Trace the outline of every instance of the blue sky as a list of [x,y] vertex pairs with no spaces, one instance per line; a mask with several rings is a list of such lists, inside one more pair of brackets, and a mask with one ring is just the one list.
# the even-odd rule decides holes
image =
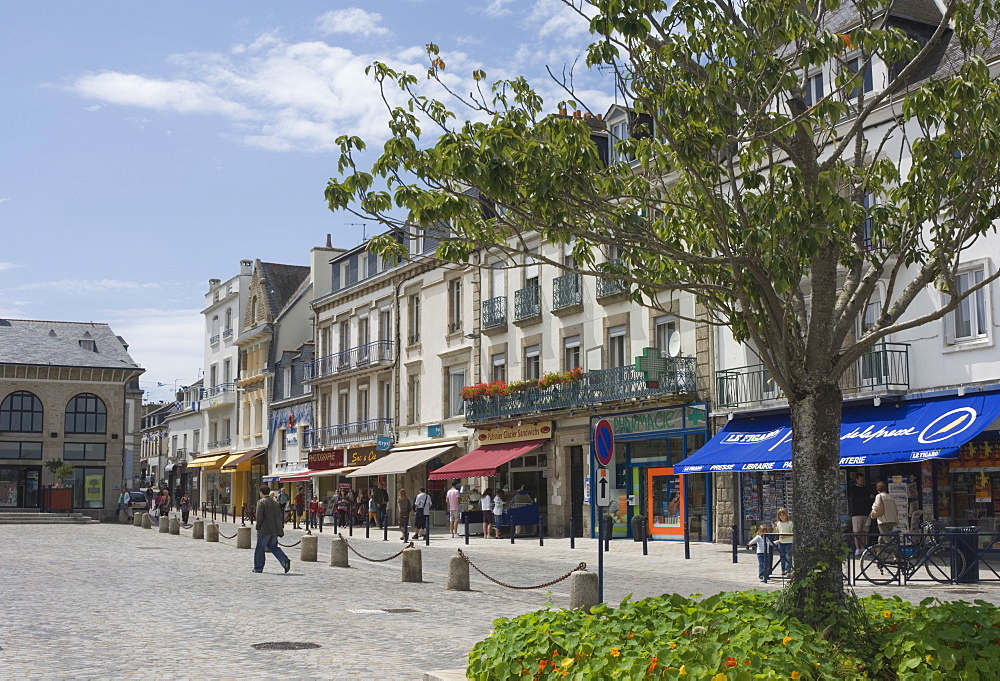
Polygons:
[[[489,79],[528,75],[552,109],[566,95],[544,74],[546,64],[558,72],[579,59],[590,39],[585,22],[556,0],[401,0],[361,3],[172,0],[168,2],[6,0],[0,7],[0,129],[0,317],[106,322],[129,342],[131,355],[148,370],[141,382],[151,400],[169,399],[175,385],[197,381],[202,364],[203,331],[200,310],[208,279],[233,277],[242,258],[306,265],[309,251],[332,233],[334,245],[353,247],[362,239],[351,215],[330,213],[322,197],[327,179],[336,173],[335,137],[358,134],[377,148],[386,135],[384,103],[363,68],[377,59],[422,75],[426,70],[425,43],[440,45],[448,83],[462,93],[471,90],[471,71],[484,68]],[[612,101],[600,74],[577,66],[575,83],[594,112],[603,112]]]

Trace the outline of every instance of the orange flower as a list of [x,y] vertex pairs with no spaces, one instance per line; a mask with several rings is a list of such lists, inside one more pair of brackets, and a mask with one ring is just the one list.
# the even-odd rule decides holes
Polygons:
[[671,649],[676,649],[677,646],[675,642],[670,642],[670,644],[669,644]]
[[788,636],[787,636],[782,639],[782,643],[786,645],[791,641],[792,641],[792,637]]
[[892,617],[892,613],[888,610],[885,610],[883,613],[883,618],[884,618],[888,619]]
[[543,671],[546,667],[549,661],[544,659],[540,661],[538,666],[539,670],[539,671]]
[[654,656],[651,660],[648,670],[648,673],[652,674],[655,670],[657,666],[658,662],[658,658]]
[[792,679],[799,679],[801,675],[798,671],[792,671],[790,677]]
[[744,664],[748,666],[752,665],[751,664],[751,660],[750,659],[746,659],[745,661],[744,659]]
[[630,640],[634,638],[634,633],[629,633],[628,637],[626,637]]
[[727,657],[724,664],[728,667],[734,667],[736,666],[738,662],[736,658],[732,657]]
[[620,649],[615,647],[614,647],[610,649],[610,653],[613,657],[617,657],[620,656]]

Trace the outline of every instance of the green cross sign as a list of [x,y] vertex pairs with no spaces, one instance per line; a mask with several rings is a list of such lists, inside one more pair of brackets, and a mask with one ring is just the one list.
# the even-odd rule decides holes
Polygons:
[[639,372],[643,374],[646,382],[651,387],[658,387],[659,377],[668,372],[669,366],[669,362],[661,356],[660,350],[656,348],[647,347],[643,348],[641,356],[636,357],[636,367]]

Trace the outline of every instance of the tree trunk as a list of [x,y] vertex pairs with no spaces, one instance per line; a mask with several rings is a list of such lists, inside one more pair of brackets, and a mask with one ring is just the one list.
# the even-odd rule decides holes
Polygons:
[[791,404],[791,423],[793,431],[793,479],[794,565],[792,581],[785,604],[788,613],[815,625],[824,623],[829,616],[840,613],[844,600],[842,565],[845,553],[840,517],[841,495],[839,463],[842,392],[837,384],[824,383]]

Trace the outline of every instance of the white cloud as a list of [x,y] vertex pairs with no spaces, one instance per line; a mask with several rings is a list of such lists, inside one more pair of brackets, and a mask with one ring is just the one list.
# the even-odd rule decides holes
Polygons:
[[12,290],[27,291],[40,290],[58,290],[67,294],[115,291],[131,291],[160,288],[158,283],[131,282],[111,279],[65,279],[60,280],[37,282],[23,284],[13,287]]
[[20,266],[16,263],[8,262],[0,262],[0,271],[10,270]]
[[[552,36],[568,42],[572,39],[587,35],[589,31],[589,21],[579,15],[576,11],[559,0],[537,0],[527,19],[528,24],[536,27],[538,37],[543,39]],[[584,11],[591,15],[597,13],[593,7],[585,6]]]
[[503,17],[511,14],[511,10],[506,7],[512,0],[491,0],[484,9],[484,13],[492,17]]
[[326,34],[343,33],[358,35],[366,37],[374,35],[385,35],[389,33],[388,29],[381,25],[382,19],[381,14],[366,11],[359,8],[350,8],[330,11],[317,18],[316,23],[319,30]]
[[93,105],[92,105],[85,107],[85,110],[89,112],[96,112],[101,110],[103,105],[97,104]]
[[85,98],[100,100],[110,104],[126,105],[180,113],[214,113],[236,118],[249,116],[249,112],[240,104],[226,99],[215,93],[209,84],[182,79],[169,81],[144,77],[140,75],[109,71],[104,73],[86,75],[78,79],[72,89]]
[[[150,390],[147,400],[173,399],[174,380],[179,380],[179,384],[188,385],[199,379],[204,357],[204,321],[199,309],[172,309],[139,308],[106,311],[105,319],[116,334],[122,336],[129,345],[129,355],[147,371],[140,379],[143,388]],[[165,387],[155,388],[157,382],[165,383]]]
[[0,204],[7,202],[11,200],[10,198],[0,198]]

